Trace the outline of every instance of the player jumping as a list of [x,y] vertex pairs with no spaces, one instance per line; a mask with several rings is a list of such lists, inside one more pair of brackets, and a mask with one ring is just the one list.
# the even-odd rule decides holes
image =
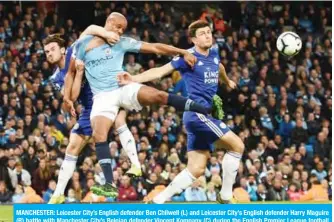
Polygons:
[[[132,52],[152,53],[164,55],[183,55],[183,61],[187,61],[188,64],[193,65],[196,60],[192,54],[185,50],[163,44],[140,42],[134,39],[125,37],[121,37],[119,42],[111,46],[102,39],[94,36],[88,36],[79,40],[75,50],[75,55],[76,59],[83,61],[85,66],[85,75],[92,89],[94,95],[92,111],[90,116],[93,130],[93,138],[95,142],[97,155],[106,178],[107,184],[91,189],[95,194],[104,195],[110,190],[116,189],[112,184],[112,176],[110,156],[107,140],[108,133],[114,122],[120,107],[130,110],[134,110],[139,111],[144,106],[155,104],[170,105],[181,111],[193,111],[205,114],[211,113],[211,109],[197,103],[190,99],[175,95],[170,95],[166,92],[160,91],[154,88],[135,83],[120,87],[117,81],[117,74],[124,72],[122,68],[125,52]],[[121,36],[127,27],[127,20],[121,13],[111,13],[111,15],[106,19],[105,30],[116,32]],[[75,69],[73,61],[68,75],[74,77]],[[68,100],[67,92],[70,92],[70,81],[69,88],[65,85],[65,96],[67,102]],[[73,108],[73,104],[69,101],[68,104]]]
[[[49,202],[51,204],[63,203],[65,201],[64,190],[75,169],[78,156],[82,148],[85,146],[92,134],[92,131],[89,118],[93,102],[93,96],[89,85],[85,80],[82,84],[82,78],[83,72],[78,71],[74,80],[74,84],[71,88],[71,97],[72,101],[76,101],[78,97],[82,103],[83,109],[79,119],[71,131],[69,143],[66,149],[66,154],[60,170],[56,189],[52,197]],[[50,35],[45,39],[44,48],[48,62],[57,66],[57,68],[50,79],[52,84],[63,93],[63,89],[65,78],[69,66],[72,53],[72,47],[65,48],[65,41],[58,35]],[[115,43],[119,40],[119,36],[112,32],[106,32],[106,30],[98,26],[93,25],[88,27],[82,35],[91,34],[101,36],[111,43]],[[128,154],[128,141],[135,143],[133,136],[125,124],[116,124],[121,142],[124,149]],[[128,174],[136,176],[141,176],[141,171],[131,169],[126,173]],[[140,165],[137,155],[132,155],[130,159],[132,164]]]
[[[180,172],[164,191],[162,192],[153,199],[153,203],[163,203],[176,194],[180,193],[192,184],[194,180],[204,174],[206,168],[207,160],[214,147],[221,147],[227,149],[222,162],[223,171],[222,180],[222,188],[217,198],[218,203],[229,203],[234,202],[232,193],[232,189],[244,148],[242,140],[230,130],[224,122],[211,117],[207,117],[201,114],[189,111],[191,112],[184,112],[183,121],[187,131],[188,136],[187,140],[188,158],[187,168]],[[134,76],[127,74],[123,74],[118,76],[120,84],[127,84],[132,81],[139,82],[147,82],[168,75],[174,70],[179,70],[185,81],[189,96],[189,98],[207,107],[211,107],[213,102],[213,98],[218,88],[219,75],[227,86],[234,89],[237,85],[227,77],[224,67],[220,62],[218,49],[212,47],[212,33],[211,29],[206,21],[200,20],[192,23],[189,27],[189,32],[195,46],[190,50],[197,58],[197,62],[193,68],[186,64],[182,57],[177,57],[167,64],[161,67],[151,69],[141,74]]]

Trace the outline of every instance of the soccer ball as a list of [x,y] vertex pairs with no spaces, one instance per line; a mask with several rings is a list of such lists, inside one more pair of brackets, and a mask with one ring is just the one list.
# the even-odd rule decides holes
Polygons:
[[301,39],[296,33],[292,32],[283,32],[278,38],[276,42],[276,46],[279,52],[283,55],[288,57],[292,57],[298,54],[302,47],[302,41]]

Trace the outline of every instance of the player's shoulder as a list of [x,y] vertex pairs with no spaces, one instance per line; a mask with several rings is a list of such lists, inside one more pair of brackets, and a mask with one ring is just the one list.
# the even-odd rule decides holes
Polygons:
[[119,42],[122,43],[130,43],[137,42],[137,40],[131,37],[127,36],[121,36]]
[[73,42],[73,44],[71,46],[67,47],[65,53],[66,55],[71,54],[72,54],[73,50],[75,46]]
[[60,74],[60,69],[61,68],[58,67],[54,68],[52,75],[48,78],[51,80],[53,80],[57,78]]
[[195,52],[195,48],[193,47],[186,50],[188,51],[188,52],[192,54],[196,53]]
[[219,55],[219,48],[217,44],[216,44],[212,45],[212,47],[210,49],[210,51],[212,55]]
[[71,45],[76,46],[77,46],[77,47],[82,45],[86,43],[86,44],[91,40],[92,40],[94,36],[92,35],[87,35],[83,36],[78,39]]

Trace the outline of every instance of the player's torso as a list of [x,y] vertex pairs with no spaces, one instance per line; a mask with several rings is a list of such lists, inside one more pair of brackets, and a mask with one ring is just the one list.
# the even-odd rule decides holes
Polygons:
[[208,56],[204,56],[196,52],[193,54],[197,57],[197,61],[195,65],[193,70],[188,72],[183,75],[188,92],[189,98],[199,103],[208,107],[211,107],[212,103],[212,97],[216,94],[218,86],[219,72],[219,57],[215,55],[212,51]]
[[[189,98],[207,107],[212,107],[212,98],[216,93],[218,88],[219,72],[219,58],[218,54],[210,50],[209,56],[205,56],[195,52],[194,53],[197,59],[196,63],[193,70],[188,72],[183,75],[188,92]],[[197,114],[193,112],[185,112],[183,116],[184,123],[191,126],[192,122],[199,120]]]
[[90,84],[94,94],[100,91],[110,91],[118,88],[117,75],[124,70],[122,68],[124,56],[124,51],[120,49],[118,44],[112,46],[108,44],[104,44],[99,46],[88,51],[85,56],[85,69],[86,73],[85,74]]

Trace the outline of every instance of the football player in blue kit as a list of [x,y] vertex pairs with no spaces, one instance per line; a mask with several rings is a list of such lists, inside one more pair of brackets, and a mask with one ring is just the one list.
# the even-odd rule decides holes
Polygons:
[[[65,200],[64,191],[70,178],[71,178],[75,169],[78,156],[81,150],[92,136],[92,130],[90,122],[90,117],[93,101],[93,96],[89,84],[83,77],[84,72],[78,68],[70,94],[72,102],[79,99],[83,108],[78,120],[71,131],[69,143],[66,149],[66,154],[60,170],[56,189],[52,197],[49,202],[51,204],[63,203]],[[65,40],[60,37],[58,34],[47,36],[44,42],[44,49],[46,56],[48,62],[57,66],[53,74],[50,78],[50,81],[53,86],[64,94],[64,84],[66,80],[66,74],[69,67],[73,49],[75,42],[72,46],[65,49]],[[108,32],[102,27],[91,25],[82,33],[82,37],[88,34],[104,37],[111,45],[119,41],[119,36],[112,32]],[[118,127],[122,130],[119,134],[123,148],[124,148],[127,153],[127,144],[122,143],[122,141],[131,141],[135,141],[130,131],[126,131],[127,127],[123,122],[122,127]],[[139,165],[138,155],[131,155],[130,162]],[[140,176],[139,174],[130,169],[127,173],[134,176]],[[114,194],[115,197],[118,194]]]
[[[183,113],[183,122],[187,131],[187,149],[188,161],[187,168],[180,172],[169,185],[165,190],[153,198],[152,202],[160,204],[168,200],[174,195],[183,191],[193,183],[196,179],[204,174],[209,156],[215,147],[224,148],[226,151],[222,163],[223,170],[222,177],[222,188],[217,197],[218,203],[230,203],[235,202],[232,192],[232,188],[244,149],[244,145],[241,139],[231,131],[225,123],[220,120],[194,112],[188,111]],[[125,73],[118,75],[119,83],[123,85],[132,82],[146,82],[166,76],[175,70],[179,70],[185,82],[189,98],[198,103],[207,107],[211,107],[213,102],[213,98],[218,88],[218,81],[220,76],[226,85],[233,89],[237,86],[233,81],[229,80],[224,68],[220,61],[218,49],[213,47],[213,42],[212,31],[209,25],[206,21],[200,20],[192,23],[189,27],[189,32],[195,46],[189,50],[197,58],[197,62],[193,68],[186,64],[182,57],[176,57],[170,63],[158,68],[154,68],[135,76]]]

